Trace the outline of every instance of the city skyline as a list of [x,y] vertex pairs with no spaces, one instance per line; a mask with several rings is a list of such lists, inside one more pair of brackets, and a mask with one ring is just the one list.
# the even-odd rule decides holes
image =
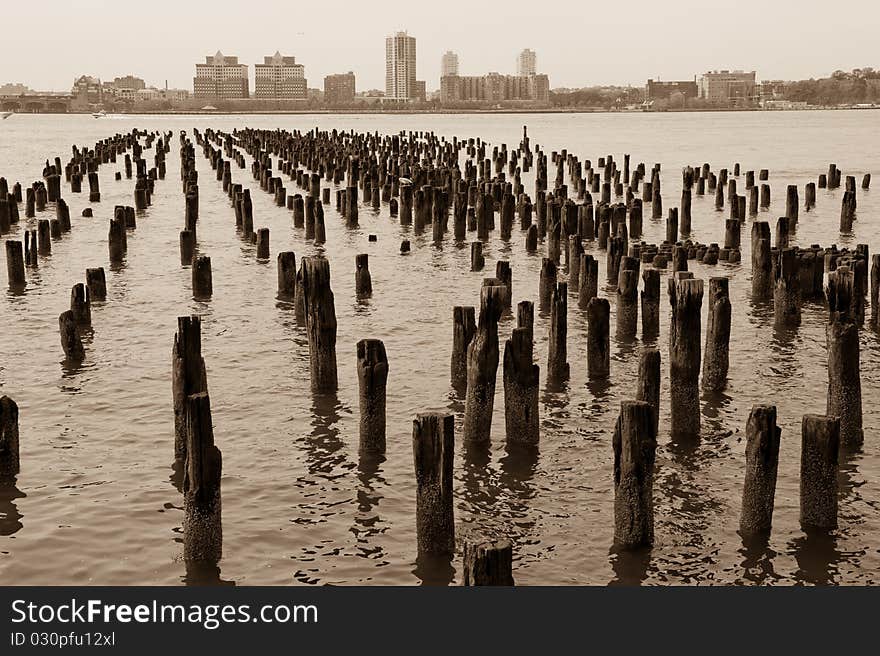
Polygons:
[[[290,4],[268,0],[263,7],[274,18],[256,30],[248,29],[255,19],[251,11],[234,7],[215,13],[201,0],[184,4],[155,0],[154,12],[173,11],[178,20],[162,25],[162,48],[156,48],[150,30],[143,30],[144,38],[120,41],[115,30],[93,31],[85,20],[84,4],[106,13],[112,23],[136,26],[142,13],[134,5],[90,0],[75,5],[49,0],[44,5],[54,18],[41,28],[40,48],[28,57],[17,57],[4,82],[21,82],[40,91],[66,91],[75,77],[85,74],[107,79],[132,73],[159,87],[192,88],[192,63],[217,50],[234,53],[250,67],[275,50],[293,55],[306,69],[314,87],[327,75],[353,70],[360,89],[385,89],[384,38],[404,29],[419,40],[416,79],[428,81],[429,89],[439,89],[441,57],[448,49],[457,53],[462,64],[460,75],[478,75],[490,71],[514,75],[518,53],[527,47],[539,53],[539,71],[550,75],[554,88],[611,85],[643,85],[645,79],[688,79],[702,71],[716,69],[759,70],[763,79],[804,79],[873,64],[876,55],[870,21],[852,21],[847,18],[871,7],[866,0],[853,0],[846,13],[826,15],[819,22],[789,1],[776,5],[745,0],[720,24],[709,15],[694,18],[685,7],[671,7],[636,1],[625,14],[608,7],[590,8],[589,24],[604,28],[591,31],[590,40],[583,40],[581,20],[564,21],[552,30],[536,29],[529,4],[514,2],[499,8],[481,8],[453,0],[440,16],[413,12],[410,5],[384,0],[367,7],[345,7],[347,29],[299,14]],[[19,51],[34,52],[32,39],[24,30],[10,30],[0,48],[10,56]],[[22,24],[32,19],[29,10],[15,4],[5,14],[8,24]],[[502,24],[504,28],[503,47],[486,48],[484,41]],[[558,10],[576,16],[584,12],[578,4],[564,0]],[[824,46],[816,49],[813,44],[821,34]],[[786,48],[786,57],[778,57],[780,46]],[[742,35],[748,34],[748,47],[743,46]],[[229,25],[242,26],[233,33]],[[467,22],[455,17],[468,15]]]

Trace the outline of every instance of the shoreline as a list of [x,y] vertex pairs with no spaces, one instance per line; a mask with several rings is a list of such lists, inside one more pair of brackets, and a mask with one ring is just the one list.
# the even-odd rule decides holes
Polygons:
[[[373,115],[456,115],[468,114],[481,115],[506,114],[653,114],[751,112],[798,112],[821,111],[855,111],[880,110],[880,106],[873,107],[810,107],[788,108],[729,108],[671,109],[660,111],[654,111],[638,109],[560,108],[458,109],[370,109],[358,108],[336,109],[221,110],[181,109],[129,111],[112,111],[105,116],[182,115],[314,115],[318,114],[333,115],[350,115],[354,114]],[[91,110],[60,112],[13,112],[14,115],[74,115],[85,116],[93,114]]]

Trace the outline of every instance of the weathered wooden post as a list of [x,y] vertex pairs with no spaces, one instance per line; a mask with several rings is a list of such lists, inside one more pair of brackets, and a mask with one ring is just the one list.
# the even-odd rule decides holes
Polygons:
[[110,220],[108,236],[109,256],[110,262],[114,264],[120,264],[124,259],[127,248],[127,243],[126,230],[124,218],[114,218]]
[[198,255],[192,259],[192,283],[193,297],[206,299],[212,297],[212,279],[211,258],[206,255]]
[[725,227],[724,248],[729,249],[738,249],[741,245],[741,241],[740,230],[741,224],[737,218],[725,220]]
[[768,405],[756,405],[751,409],[746,428],[746,466],[740,525],[740,532],[743,537],[762,536],[770,535],[775,496],[781,430],[776,425],[776,407]]
[[770,236],[770,227],[768,223],[763,221],[757,221],[752,224],[751,241],[752,285],[752,296],[756,299],[766,299],[772,296],[774,285],[772,270],[772,258]]
[[871,319],[873,327],[880,327],[880,254],[873,254],[871,258],[870,283],[870,301],[872,310]]
[[579,269],[578,300],[578,306],[582,309],[586,309],[591,299],[597,296],[598,290],[598,261],[594,259],[592,255],[586,254],[582,254]]
[[270,240],[269,228],[259,228],[256,233],[256,258],[260,260],[268,260],[270,255],[269,250],[269,238]]
[[359,384],[360,418],[360,453],[384,453],[386,446],[386,386],[389,368],[384,343],[377,339],[362,339],[357,344],[357,369]]
[[209,397],[207,392],[200,392],[186,397],[186,423],[187,445],[184,484],[184,557],[187,562],[217,562],[222,556],[221,487],[222,455],[214,440]]
[[547,375],[550,380],[559,381],[568,378],[569,372],[569,365],[567,361],[567,282],[558,282],[553,289],[551,299],[550,324],[548,342],[548,360]]
[[505,422],[507,443],[513,444],[536,445],[539,440],[538,391],[539,383],[539,366],[532,362],[533,353],[532,330],[526,327],[518,327],[513,330],[511,337],[505,344],[503,377],[505,406]]
[[485,264],[485,259],[482,250],[482,242],[476,241],[471,243],[471,271],[481,271]]
[[8,279],[9,287],[14,290],[20,290],[26,285],[24,257],[22,245],[22,241],[7,240],[5,243]]
[[19,425],[19,414],[18,407],[14,400],[4,394],[0,399],[0,480],[7,481],[18,474],[20,470],[20,448]]
[[186,266],[191,265],[195,250],[195,233],[185,229],[179,232],[179,245],[181,265]]
[[508,313],[512,308],[512,272],[509,261],[505,260],[500,260],[496,262],[496,273],[495,277],[505,289],[503,301],[504,303],[503,311]]
[[514,586],[514,581],[512,574],[512,546],[509,540],[473,540],[469,539],[465,541],[463,563],[462,586]]
[[828,288],[829,320],[826,326],[828,385],[826,415],[840,418],[840,441],[847,448],[860,448],[863,442],[859,333],[855,309],[857,292],[852,271],[847,267],[841,267],[829,274]]
[[277,260],[278,296],[292,300],[295,296],[296,286],[296,255],[292,250],[278,253]]
[[701,331],[701,309],[703,293],[703,281],[692,278],[690,273],[677,273],[667,282],[671,309],[669,337],[671,420],[671,431],[673,435],[696,436],[700,432],[699,380],[701,353],[700,337]]
[[778,326],[791,325],[799,325],[801,316],[800,301],[800,276],[799,272],[800,264],[795,249],[789,248],[780,249],[777,263],[774,269],[775,276],[774,293],[774,308],[775,320]]
[[785,215],[788,220],[792,229],[798,220],[799,205],[797,185],[788,185],[786,197],[786,210]]
[[490,437],[499,355],[497,324],[503,309],[504,287],[495,279],[486,279],[481,290],[481,305],[477,330],[468,348],[467,365],[467,373],[468,379],[464,420],[464,441],[474,443],[487,443]]
[[811,414],[806,414],[802,421],[802,440],[800,474],[800,524],[804,531],[833,529],[837,527],[838,496],[838,459],[840,439],[840,423],[838,418]]
[[37,225],[38,247],[38,251],[40,255],[47,255],[51,254],[51,228],[49,220],[40,219]]
[[357,298],[367,298],[372,296],[372,287],[371,276],[368,264],[368,254],[363,253],[356,256],[355,286]]
[[459,393],[467,388],[467,358],[468,348],[476,332],[475,315],[474,306],[455,306],[453,310],[453,344],[451,360],[451,384]]
[[617,289],[617,338],[622,339],[632,339],[636,335],[638,319],[638,298],[639,262],[636,258],[625,256],[622,260],[619,270]]
[[86,285],[82,283],[78,283],[73,286],[71,293],[70,308],[73,313],[74,319],[77,325],[83,328],[87,328],[91,327],[91,308],[90,299]]
[[655,435],[657,435],[659,425],[661,357],[659,349],[651,347],[645,347],[640,351],[637,385],[636,400],[648,402],[652,409],[653,422]]
[[[335,347],[337,328],[334,299],[330,284],[330,270],[329,261],[322,257],[307,257],[302,259],[301,268],[303,308],[309,341],[311,384],[312,391],[318,393],[335,391],[338,385]],[[298,289],[297,298],[301,297]]]
[[729,279],[725,277],[711,277],[709,281],[709,292],[705,355],[703,366],[702,386],[704,391],[721,391],[726,387],[729,364],[729,342],[731,327],[731,306],[729,298]]
[[623,401],[613,436],[614,464],[614,545],[621,548],[634,548],[652,545],[654,536],[653,501],[653,475],[656,445],[656,430],[654,424],[654,412],[650,404],[644,401]]
[[70,309],[60,314],[59,319],[59,328],[61,340],[61,344],[67,360],[75,363],[84,357],[84,351],[82,343],[74,314]]
[[595,297],[589,301],[587,308],[587,319],[588,323],[587,338],[587,355],[588,375],[589,379],[603,379],[608,377],[610,373],[610,329],[609,325],[610,305],[608,299]]
[[201,320],[198,315],[178,317],[178,329],[174,337],[172,352],[172,392],[175,433],[174,450],[174,458],[179,461],[185,460],[187,452],[187,400],[191,395],[208,391],[205,363],[201,353]]
[[89,202],[100,202],[101,196],[99,188],[99,181],[97,172],[90,172],[88,175],[88,180],[90,189]]
[[455,552],[455,537],[453,503],[454,416],[437,413],[418,414],[413,423],[413,447],[416,482],[416,515],[417,545],[419,555],[432,555],[449,556]]
[[544,257],[542,260],[542,264],[539,281],[539,306],[543,309],[548,308],[552,298],[553,292],[555,290],[557,281],[557,266],[552,258]]
[[766,183],[762,183],[760,189],[760,207],[763,209],[769,209],[771,202],[771,192],[770,185]]
[[660,270],[648,267],[644,269],[642,273],[644,287],[641,293],[642,335],[642,339],[648,341],[655,339],[659,334],[660,296]]

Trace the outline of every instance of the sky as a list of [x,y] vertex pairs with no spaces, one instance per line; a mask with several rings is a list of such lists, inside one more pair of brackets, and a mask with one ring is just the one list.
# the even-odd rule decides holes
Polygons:
[[4,32],[0,41],[0,82],[20,82],[38,90],[69,91],[75,77],[86,73],[105,80],[130,73],[145,79],[148,85],[191,89],[196,63],[219,50],[250,65],[249,76],[253,81],[253,64],[278,50],[304,64],[309,87],[322,88],[325,74],[355,71],[358,91],[384,87],[384,37],[401,29],[417,38],[417,73],[430,90],[439,88],[440,58],[447,49],[459,53],[461,74],[515,73],[517,53],[525,47],[537,51],[538,70],[549,75],[551,88],[613,84],[642,86],[648,78],[667,80],[689,79],[709,69],[756,70],[759,79],[800,79],[826,76],[835,70],[870,66],[880,69],[880,53],[875,34],[880,21],[879,0],[851,0],[837,4],[814,0],[737,0],[733,2],[671,2],[667,0],[620,0],[612,3],[571,0],[487,2],[470,0],[406,1],[379,0],[306,2],[289,0],[41,0],[38,7],[22,0],[2,0]]

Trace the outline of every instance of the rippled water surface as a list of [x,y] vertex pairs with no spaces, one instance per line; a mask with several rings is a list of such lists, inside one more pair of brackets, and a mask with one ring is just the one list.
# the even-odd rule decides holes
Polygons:
[[[440,249],[382,211],[360,208],[360,229],[348,230],[332,205],[324,208],[338,323],[339,392],[334,399],[314,399],[309,389],[308,342],[289,305],[276,301],[276,253],[293,249],[299,258],[319,251],[245,171],[233,167],[233,179],[252,188],[255,226],[271,229],[271,259],[262,263],[236,233],[233,211],[198,147],[201,199],[199,249],[213,258],[214,294],[208,303],[191,300],[190,271],[179,264],[178,237],[184,210],[176,137],[150,208],[139,216],[123,268],[108,269],[107,231],[114,204],[133,204],[133,180],[113,181],[123,162],[100,167],[102,199],[90,220],[79,216],[89,200],[62,183],[74,226],[29,275],[26,293],[0,295],[0,391],[19,403],[22,469],[14,487],[0,487],[0,582],[8,584],[170,584],[215,578],[239,584],[415,584],[421,581],[458,581],[460,558],[447,568],[416,563],[411,422],[416,412],[449,409],[461,425],[463,404],[448,385],[453,305],[478,305],[480,283],[502,258],[512,262],[514,301],[537,298],[541,254],[526,255],[521,232],[504,244],[495,232],[486,247],[486,271],[469,272],[469,250],[447,240]],[[806,304],[802,325],[791,333],[774,331],[771,308],[751,303],[749,266],[690,264],[697,278],[728,274],[733,314],[729,387],[723,395],[702,399],[702,436],[689,444],[670,440],[668,432],[668,303],[663,299],[659,344],[664,361],[655,485],[656,546],[650,552],[622,555],[611,553],[613,521],[612,432],[620,401],[634,397],[639,342],[612,343],[612,379],[602,387],[586,382],[586,315],[569,300],[568,352],[572,378],[561,391],[545,388],[548,316],[536,315],[536,357],[541,366],[541,452],[529,456],[505,450],[501,367],[490,452],[474,453],[458,446],[455,456],[455,513],[460,535],[475,526],[508,534],[513,540],[517,584],[696,583],[875,583],[880,577],[880,416],[875,401],[880,381],[878,335],[866,329],[861,336],[865,443],[863,452],[841,454],[839,529],[829,536],[806,536],[797,524],[801,415],[824,411],[826,388],[824,307]],[[0,175],[24,185],[39,179],[45,158],[68,160],[71,148],[135,128],[162,131],[241,127],[375,131],[430,130],[445,137],[478,137],[516,149],[523,125],[546,152],[564,147],[582,159],[630,153],[634,164],[661,162],[665,207],[678,205],[681,167],[709,162],[713,168],[769,169],[774,203],[760,218],[772,221],[784,213],[785,185],[813,181],[834,161],[846,174],[880,173],[880,112],[831,112],[556,115],[349,115],[157,117],[15,116],[0,123]],[[224,555],[219,572],[188,572],[181,555],[182,498],[174,486],[170,356],[177,315],[200,313],[217,445],[223,452]],[[737,533],[745,457],[745,421],[753,403],[776,403],[782,432],[774,524],[769,546],[746,548]],[[359,459],[355,343],[366,336],[384,339],[388,354],[388,451],[383,460]],[[794,244],[880,245],[880,191],[859,192],[854,235],[837,234],[842,190],[818,190],[817,208],[801,217]],[[108,300],[93,304],[93,331],[85,338],[87,358],[76,371],[63,368],[56,317],[68,307],[71,286],[97,265],[107,268]],[[723,242],[724,220],[708,194],[693,201],[694,239]],[[354,258],[369,252],[374,294],[367,302],[354,299]],[[645,212],[646,241],[662,242],[665,226]],[[516,321],[508,316],[499,326],[502,345]],[[748,224],[743,232],[743,263],[750,262]],[[414,242],[410,256],[398,254],[402,237]],[[6,238],[20,239],[27,225],[23,219]],[[534,197],[534,172],[524,175],[526,190]],[[52,203],[38,218],[54,218]]]

